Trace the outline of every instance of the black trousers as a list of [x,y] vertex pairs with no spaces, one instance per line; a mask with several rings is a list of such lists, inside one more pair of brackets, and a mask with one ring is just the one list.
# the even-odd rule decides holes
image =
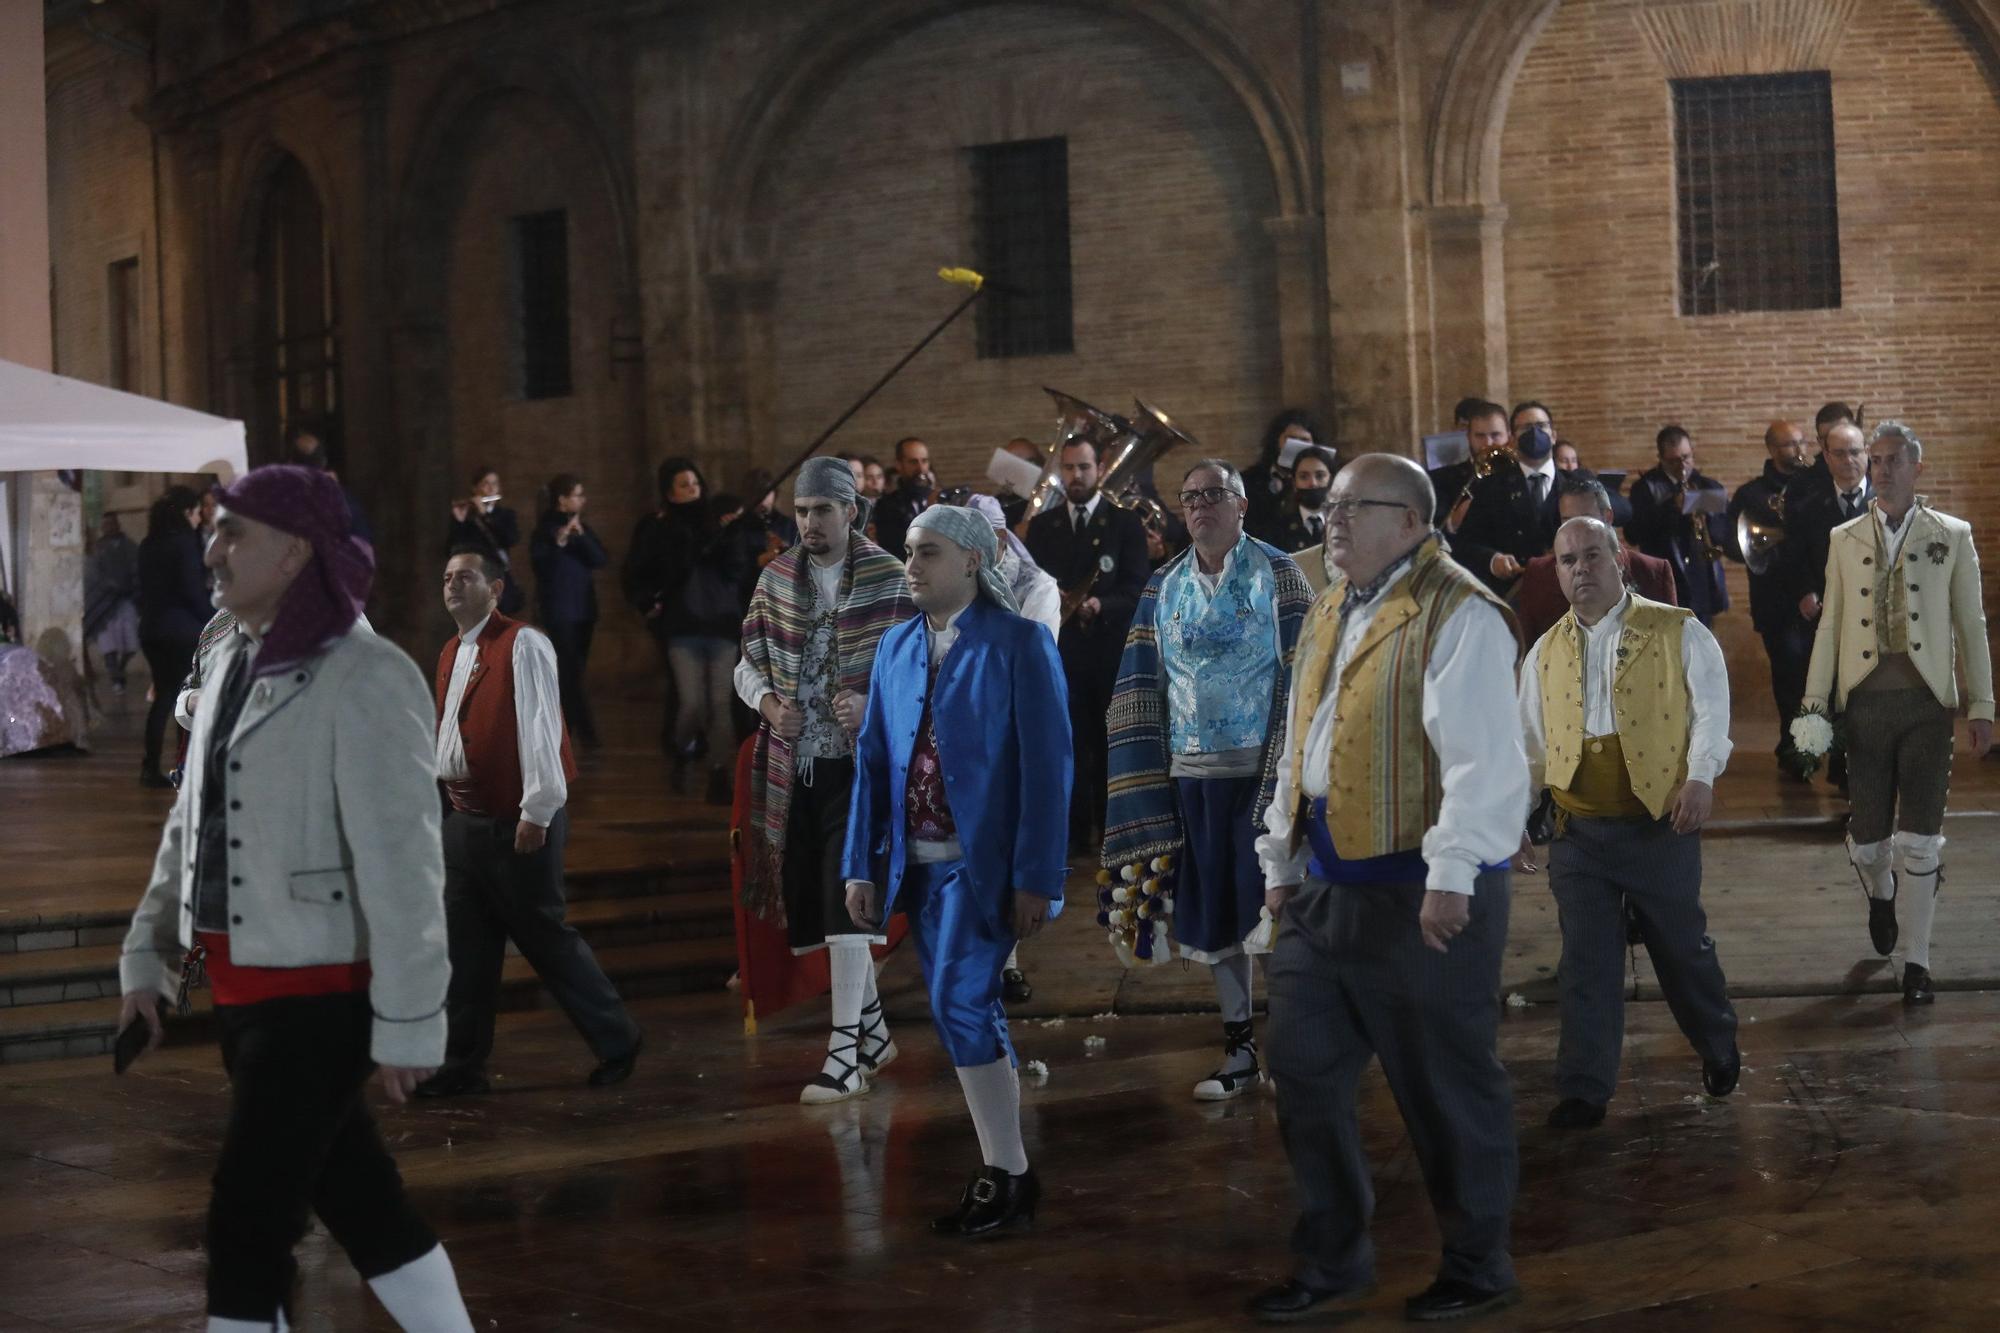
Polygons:
[[1761,632],[1771,671],[1773,696],[1779,722],[1778,754],[1785,755],[1794,750],[1789,733],[1789,725],[1798,714],[1806,682],[1816,627],[1800,617],[1792,616],[1782,629]]
[[166,729],[172,718],[174,703],[190,671],[197,640],[150,636],[142,638],[141,645],[153,681],[153,699],[147,714],[144,737],[144,767],[146,771],[157,771],[162,754]]
[[1063,655],[1073,742],[1073,783],[1069,833],[1073,843],[1087,842],[1101,835],[1104,828],[1108,790],[1107,757],[1108,750],[1107,717],[1116,682],[1117,662],[1115,654],[1108,662],[1088,648],[1079,646]]
[[562,868],[568,812],[559,810],[548,827],[545,845],[527,856],[514,851],[516,822],[452,811],[444,819],[445,902],[452,973],[447,996],[449,1027],[446,1062],[453,1067],[482,1068],[492,1052],[497,1004],[507,941],[511,938],[600,1061],[629,1054],[639,1039],[639,1030],[588,945],[566,919]]
[[378,1277],[423,1256],[439,1243],[407,1199],[398,1171],[364,1102],[365,1085],[374,1067],[369,1055],[372,1014],[366,994],[288,998],[216,1009],[223,1059],[231,1081],[230,1115],[216,1172],[207,1223],[208,1312],[216,1317],[267,1322],[290,1301],[296,1269],[292,1251],[315,1212],[364,1278]]
[[1280,1131],[1301,1203],[1292,1238],[1297,1276],[1326,1289],[1350,1289],[1374,1278],[1374,1251],[1368,1230],[1375,1200],[1357,1116],[1358,1080],[1372,1057],[1378,1059],[1403,1120],[1441,1233],[1443,1252],[1439,1275],[1494,1292],[1515,1283],[1508,1243],[1518,1172],[1511,1080],[1496,1054],[1499,970],[1505,949],[1510,900],[1510,873],[1503,869],[1478,874],[1467,927],[1442,954],[1424,946],[1418,924],[1423,884],[1330,884],[1310,878],[1287,904],[1267,970],[1269,997],[1268,1056],[1277,1087]]
[[865,933],[853,921],[847,909],[841,863],[854,778],[853,758],[816,758],[809,786],[801,775],[794,774],[787,815],[781,884],[786,909],[788,941],[794,952],[803,953],[823,946],[829,935]]
[[560,701],[570,731],[575,738],[585,744],[596,745],[597,735],[585,688],[585,678],[596,621],[551,621],[541,627],[550,639],[557,663]]

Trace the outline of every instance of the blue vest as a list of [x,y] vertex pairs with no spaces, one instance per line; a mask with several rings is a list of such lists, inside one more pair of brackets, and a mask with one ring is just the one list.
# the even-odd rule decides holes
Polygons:
[[1193,549],[1163,581],[1156,621],[1168,699],[1168,744],[1172,754],[1206,754],[1261,747],[1265,743],[1278,660],[1275,578],[1269,560],[1246,535],[1235,548],[1225,575],[1212,599],[1201,586],[1197,553]]

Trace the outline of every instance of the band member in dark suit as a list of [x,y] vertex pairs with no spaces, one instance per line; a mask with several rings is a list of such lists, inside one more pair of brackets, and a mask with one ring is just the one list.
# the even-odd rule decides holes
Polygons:
[[897,473],[895,489],[884,495],[874,509],[875,541],[885,550],[899,560],[905,559],[905,536],[910,523],[932,503],[937,487],[936,478],[931,468],[927,443],[915,437],[907,437],[897,442],[895,458]]
[[[1770,553],[1765,569],[1748,571],[1753,626],[1763,640],[1771,670],[1773,696],[1779,720],[1779,740],[1776,751],[1781,768],[1803,776],[1788,728],[1798,711],[1813,643],[1814,625],[1800,614],[1781,546]],[[1737,489],[1731,501],[1725,526],[1734,539],[1739,517],[1746,513],[1761,524],[1782,524],[1788,489],[1807,477],[1808,434],[1794,422],[1772,421],[1763,436],[1769,456],[1761,474]],[[1747,565],[1747,555],[1733,539],[1728,554]]]
[[1531,401],[1517,406],[1512,416],[1516,424],[1513,465],[1498,464],[1490,476],[1474,484],[1470,503],[1460,524],[1450,537],[1451,555],[1497,593],[1504,594],[1514,585],[1527,561],[1550,551],[1557,522],[1556,470],[1552,456],[1556,439],[1545,408]]
[[1086,442],[1066,445],[1059,460],[1066,501],[1031,520],[1025,541],[1035,562],[1054,576],[1063,592],[1065,617],[1058,642],[1067,683],[1075,759],[1070,825],[1072,846],[1096,848],[1102,835],[1106,794],[1107,715],[1127,629],[1151,570],[1144,527],[1137,515],[1108,502],[1099,490],[1098,460],[1094,446]]
[[1250,508],[1247,528],[1254,536],[1276,517],[1290,479],[1291,468],[1299,449],[1326,441],[1328,437],[1313,414],[1301,408],[1287,408],[1274,416],[1265,429],[1258,460],[1240,474],[1249,492]]
[[[1832,419],[1823,438],[1821,457],[1814,469],[1792,483],[1785,494],[1786,541],[1779,549],[1785,593],[1802,619],[1816,629],[1821,611],[1831,530],[1866,512],[1875,495],[1868,476],[1868,454],[1863,432],[1850,415]],[[1844,793],[1847,789],[1847,760],[1844,748],[1836,745],[1826,758],[1827,778]],[[1828,404],[1823,416],[1840,404]]]
[[1475,476],[1474,460],[1487,455],[1505,456],[1511,452],[1511,436],[1506,409],[1497,403],[1474,399],[1460,403],[1461,424],[1467,435],[1468,458],[1431,471],[1428,475],[1433,485],[1438,511],[1433,517],[1433,524],[1454,535],[1464,520],[1470,497],[1469,487]]
[[[1655,437],[1659,464],[1634,482],[1628,535],[1643,553],[1668,561],[1673,567],[1679,603],[1693,611],[1705,628],[1711,625],[1716,614],[1730,607],[1722,563],[1718,556],[1728,551],[1733,539],[1723,513],[1683,513],[1684,495],[1696,491],[1726,492],[1722,483],[1697,472],[1691,436],[1678,425],[1667,425]],[[1697,534],[1694,524],[1703,524],[1708,537],[1705,543]]]
[[1324,508],[1338,463],[1334,451],[1318,446],[1311,446],[1301,451],[1294,460],[1292,483],[1270,537],[1264,539],[1288,554],[1319,547],[1323,541],[1327,516]]

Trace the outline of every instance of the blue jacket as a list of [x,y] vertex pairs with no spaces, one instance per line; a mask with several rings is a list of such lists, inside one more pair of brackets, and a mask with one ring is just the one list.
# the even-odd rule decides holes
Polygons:
[[539,521],[530,543],[530,555],[536,578],[538,616],[543,624],[593,622],[599,617],[594,582],[595,571],[607,564],[607,553],[593,530],[585,523],[579,536],[560,546],[554,536],[568,521],[569,516],[551,511]]
[[[1053,638],[1042,626],[979,598],[958,620],[958,637],[939,668],[934,718],[939,754],[968,875],[981,898],[995,913],[1003,911],[1013,888],[1050,899],[1052,916],[1059,910],[1066,873],[1072,754],[1065,681]],[[904,876],[906,820],[903,807],[910,762],[925,706],[930,641],[921,614],[883,635],[871,674],[866,717],[857,744],[852,802],[842,864],[844,877],[885,886],[885,911],[893,911]]]

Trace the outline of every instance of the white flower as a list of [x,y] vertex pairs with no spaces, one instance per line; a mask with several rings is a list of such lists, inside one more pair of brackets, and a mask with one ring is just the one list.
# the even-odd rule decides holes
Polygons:
[[1825,754],[1832,748],[1834,737],[1832,724],[1823,713],[1807,712],[1794,719],[1790,725],[1790,735],[1797,749],[1803,754],[1816,758]]

